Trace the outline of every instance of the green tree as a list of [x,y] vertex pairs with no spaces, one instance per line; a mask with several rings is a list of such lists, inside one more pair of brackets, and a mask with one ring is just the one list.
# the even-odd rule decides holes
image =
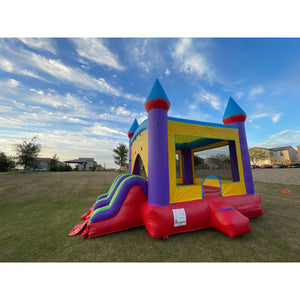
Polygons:
[[250,159],[253,165],[256,165],[259,161],[268,159],[269,157],[268,152],[269,151],[265,149],[253,148],[249,150],[249,153]]
[[24,166],[24,171],[31,168],[35,168],[38,167],[38,163],[37,158],[42,148],[41,144],[37,143],[37,137],[33,137],[29,142],[27,141],[23,141],[22,143],[16,144],[14,148],[16,152],[18,161],[16,162],[19,164],[23,166]]
[[219,169],[224,168],[230,168],[230,157],[224,154],[217,154],[208,158],[208,161],[211,166]]
[[114,149],[113,150],[113,158],[115,163],[119,166],[120,166],[121,171],[125,166],[127,166],[128,150],[127,146],[125,144],[119,143],[119,145]]
[[0,152],[0,172],[6,172],[8,171],[15,166],[15,165],[14,161],[3,152]]

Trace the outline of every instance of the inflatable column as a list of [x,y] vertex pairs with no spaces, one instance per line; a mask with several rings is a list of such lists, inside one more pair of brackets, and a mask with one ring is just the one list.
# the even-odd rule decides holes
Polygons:
[[131,174],[131,140],[135,132],[138,127],[138,123],[136,119],[135,119],[130,128],[128,132],[129,144],[129,158],[128,173]]
[[154,206],[165,206],[169,205],[169,177],[168,154],[168,119],[167,115],[170,105],[170,103],[158,79],[157,78],[145,103],[144,107],[148,114],[148,204]]
[[247,194],[251,195],[255,195],[252,173],[251,169],[249,153],[248,148],[246,136],[245,126],[246,114],[230,96],[223,118],[223,123],[227,125],[233,125],[237,127],[239,132],[239,136],[241,152],[243,167],[244,176]]
[[189,185],[187,184],[193,184],[193,176],[192,161],[192,157],[191,150],[189,149],[184,148],[183,150],[182,148],[182,170],[183,184]]

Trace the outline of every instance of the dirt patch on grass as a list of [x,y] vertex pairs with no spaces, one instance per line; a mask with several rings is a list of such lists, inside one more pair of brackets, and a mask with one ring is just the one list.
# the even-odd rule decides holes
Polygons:
[[286,168],[280,169],[253,169],[252,172],[254,181],[263,182],[273,183],[277,183],[291,185],[300,185],[300,168]]

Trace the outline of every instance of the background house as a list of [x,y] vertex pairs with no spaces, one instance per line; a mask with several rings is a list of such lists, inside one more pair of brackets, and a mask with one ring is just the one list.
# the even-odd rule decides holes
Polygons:
[[271,148],[269,149],[270,153],[271,163],[274,164],[279,163],[287,165],[291,164],[293,161],[297,161],[299,159],[298,154],[298,152],[291,146],[287,146],[285,147]]
[[[50,166],[51,164],[52,158],[37,158],[38,165],[37,170],[44,171],[48,171],[50,170]],[[65,164],[64,163],[59,161],[56,161],[57,166],[61,166]]]
[[97,171],[102,169],[102,166],[95,161],[94,162],[94,158],[77,158],[79,159],[75,159],[66,161],[64,162],[68,164],[76,164],[75,169],[75,170],[84,171]]
[[284,146],[286,147],[269,148],[265,148],[255,147],[250,149],[257,149],[266,153],[266,159],[260,160],[259,160],[255,163],[260,166],[266,164],[270,165],[279,164],[289,165],[293,163],[294,162],[299,160],[300,153],[300,146],[297,146],[297,151],[291,146]]

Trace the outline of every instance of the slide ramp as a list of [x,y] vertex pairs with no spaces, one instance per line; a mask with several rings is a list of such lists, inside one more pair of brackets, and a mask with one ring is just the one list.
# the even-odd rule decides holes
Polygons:
[[141,209],[143,202],[147,200],[148,190],[148,182],[143,178],[139,176],[126,174],[127,175],[118,176],[107,193],[98,197],[94,205],[81,218],[85,220],[83,223],[75,226],[69,234],[71,236],[80,233],[84,237],[94,237],[134,227],[143,225],[143,222],[141,214]]
[[108,192],[97,197],[97,199],[95,203],[81,218],[83,220],[85,220],[90,217],[90,216],[94,209],[100,207],[108,205],[116,190],[123,180],[130,176],[130,174],[122,174],[118,176],[117,176],[111,186]]
[[212,227],[222,232],[232,238],[242,234],[251,232],[249,222],[249,218],[246,217],[236,209],[225,201],[212,201],[208,202],[211,218],[211,227]]

